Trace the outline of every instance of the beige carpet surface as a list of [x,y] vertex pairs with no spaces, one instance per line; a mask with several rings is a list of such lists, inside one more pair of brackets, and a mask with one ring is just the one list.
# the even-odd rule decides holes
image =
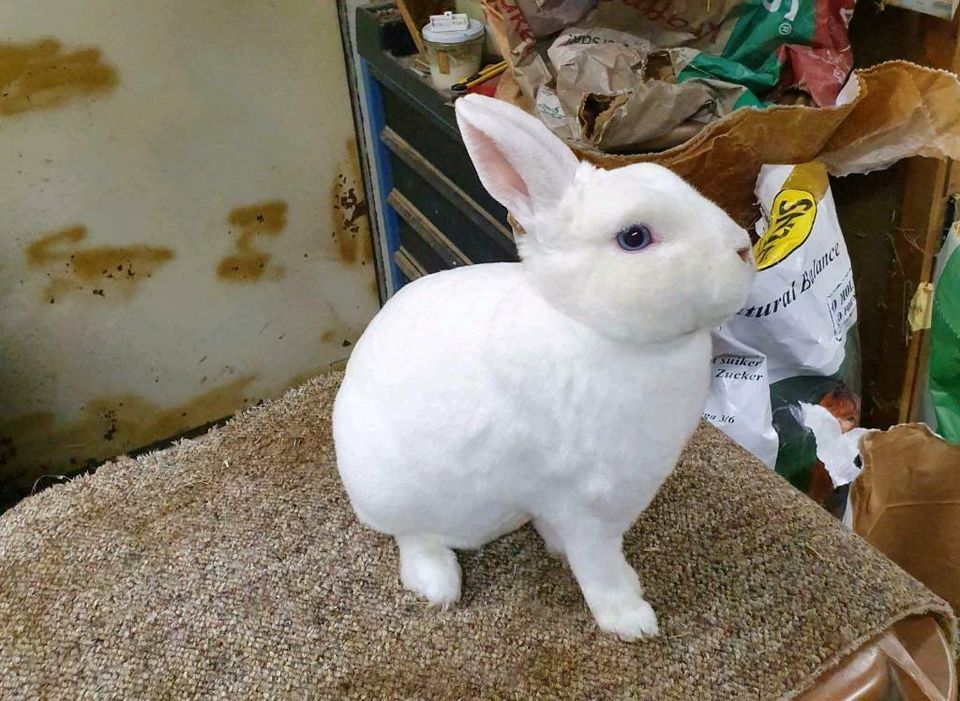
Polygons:
[[178,698],[189,696],[232,698],[534,698],[767,699],[796,694],[841,656],[909,613],[934,612],[949,626],[947,606],[710,427],[699,430],[669,482],[630,534],[626,548],[659,615],[662,635],[655,640],[628,644],[598,633],[564,562],[550,557],[529,527],[462,557],[465,596],[459,608],[443,612],[428,609],[399,587],[395,549],[390,540],[356,523],[335,471],[329,416],[338,377],[318,379],[201,437],[152,454],[107,464],[96,473],[35,495],[0,517],[0,698]]

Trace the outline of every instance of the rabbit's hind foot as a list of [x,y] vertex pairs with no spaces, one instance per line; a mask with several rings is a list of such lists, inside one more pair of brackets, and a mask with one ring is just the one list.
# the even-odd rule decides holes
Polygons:
[[461,570],[454,551],[440,543],[436,538],[429,536],[396,536],[396,541],[399,549],[401,581],[404,587],[427,599],[431,605],[445,609],[459,600],[461,588]]

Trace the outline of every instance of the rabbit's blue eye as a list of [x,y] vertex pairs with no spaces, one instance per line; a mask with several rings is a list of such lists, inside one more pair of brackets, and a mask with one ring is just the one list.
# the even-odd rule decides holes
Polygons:
[[617,236],[617,244],[624,250],[630,252],[640,251],[650,245],[653,241],[652,235],[649,229],[646,225],[640,224],[638,225],[632,225],[620,231]]

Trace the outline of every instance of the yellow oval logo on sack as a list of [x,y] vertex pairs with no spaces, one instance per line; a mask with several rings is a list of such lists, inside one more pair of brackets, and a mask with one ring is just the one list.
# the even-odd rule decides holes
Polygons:
[[817,209],[816,197],[808,191],[795,189],[784,189],[779,192],[773,202],[771,209],[771,221],[765,233],[754,245],[753,251],[757,270],[764,270],[773,266],[785,259],[795,250],[806,241],[812,231]]

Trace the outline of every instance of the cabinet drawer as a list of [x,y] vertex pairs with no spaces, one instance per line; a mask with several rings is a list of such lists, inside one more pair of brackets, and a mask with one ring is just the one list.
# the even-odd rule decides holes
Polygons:
[[389,195],[387,202],[397,212],[401,225],[401,245],[415,261],[419,262],[422,269],[428,272],[459,267],[474,262],[466,255],[421,211],[395,188]]
[[430,247],[413,227],[401,219],[399,224],[400,248],[404,250],[409,258],[416,263],[419,268],[424,274],[428,274],[445,270],[451,267]]
[[404,162],[394,158],[391,162],[394,191],[400,194],[454,246],[463,254],[462,258],[472,263],[495,262],[517,260],[513,240],[507,240],[507,232],[491,231],[489,226],[478,226],[478,222],[466,214],[464,201],[451,201]]
[[[385,122],[388,129],[399,137],[428,162],[432,164],[471,199],[509,230],[506,220],[506,210],[487,193],[480,182],[462,142],[450,136],[424,119],[422,112],[395,93],[384,90],[383,101]],[[449,107],[450,113],[453,114],[453,108]]]

